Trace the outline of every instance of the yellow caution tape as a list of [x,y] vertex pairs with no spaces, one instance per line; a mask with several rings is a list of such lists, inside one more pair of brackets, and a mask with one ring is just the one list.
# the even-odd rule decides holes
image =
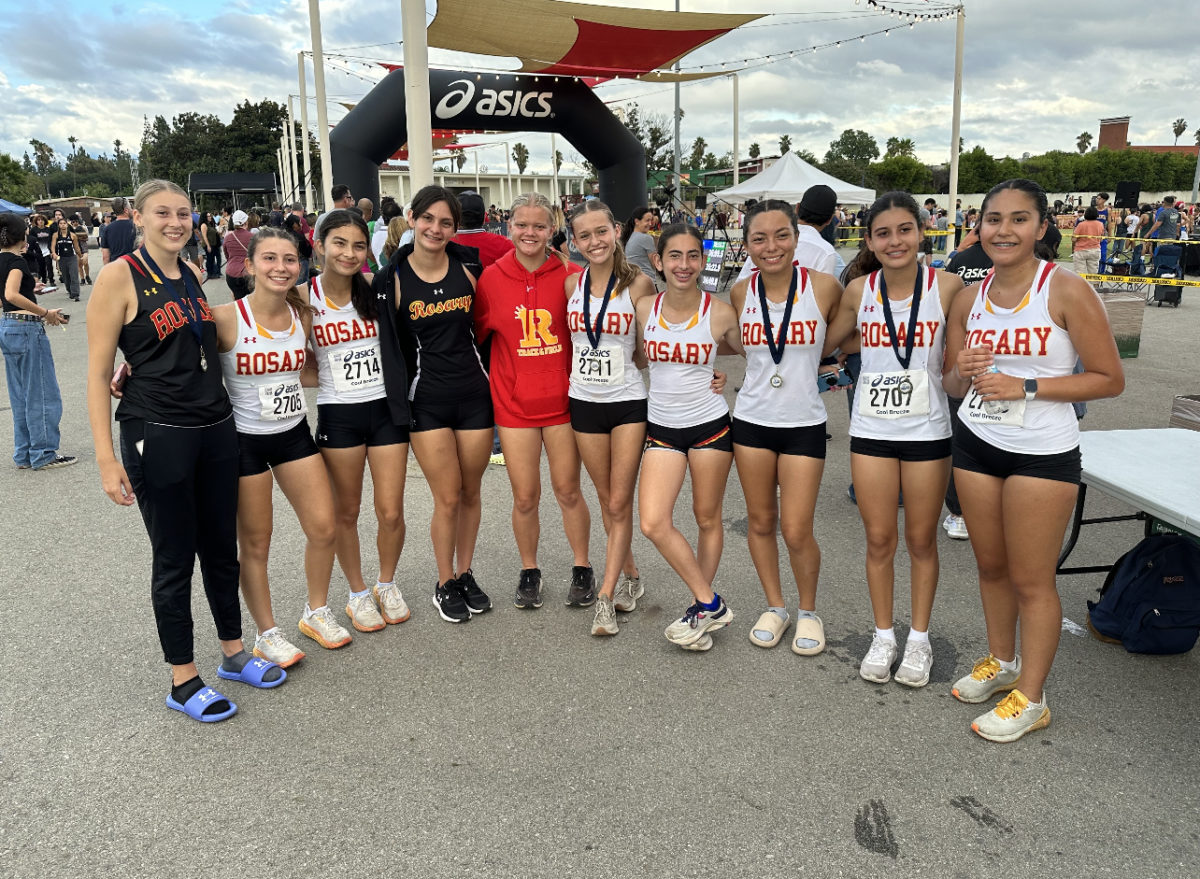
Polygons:
[[1170,278],[1158,278],[1151,276],[1139,276],[1104,274],[1082,274],[1081,277],[1090,282],[1104,282],[1121,284],[1134,283],[1174,286],[1200,286],[1200,281],[1193,281]]

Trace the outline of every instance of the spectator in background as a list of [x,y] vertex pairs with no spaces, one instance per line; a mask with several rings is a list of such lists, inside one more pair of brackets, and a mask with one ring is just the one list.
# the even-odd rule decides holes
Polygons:
[[248,253],[252,233],[247,227],[250,217],[243,211],[239,210],[234,212],[231,218],[232,230],[225,235],[222,244],[226,258],[225,279],[234,299],[241,299],[249,293],[248,281],[245,276],[245,263]]
[[89,229],[83,222],[79,214],[74,214],[68,222],[71,233],[78,242],[80,255],[79,260],[80,266],[80,276],[82,283],[92,285],[88,255],[89,235]]
[[48,225],[45,216],[40,214],[34,214],[32,218],[32,225],[27,234],[28,248],[26,254],[28,262],[35,276],[47,285],[54,283],[53,260],[51,254],[51,244],[54,232]]
[[300,271],[298,284],[306,284],[309,279],[309,269],[313,252],[313,248],[304,233],[302,226],[302,218],[290,213],[284,217],[284,229],[290,233],[296,240],[300,266]]
[[384,247],[388,239],[392,220],[397,217],[401,217],[403,213],[402,209],[391,196],[385,196],[381,199],[380,212],[380,221],[375,223],[370,240],[370,247],[377,265],[382,266],[387,262],[387,258],[383,254]]
[[961,199],[956,199],[954,226],[955,224],[955,248],[959,248],[964,232],[964,224],[965,218],[961,203]]
[[81,292],[80,288],[79,265],[81,253],[77,239],[71,232],[69,224],[64,218],[58,222],[51,236],[51,257],[58,266],[58,274],[72,301],[80,301]]
[[[336,184],[330,189],[331,199],[331,205],[329,210],[340,209],[338,208],[348,209],[356,207],[354,198],[349,186],[342,184]],[[325,213],[315,219],[317,220],[313,224],[313,234],[319,237],[320,225]]]
[[[456,243],[478,249],[480,267],[478,274],[506,253],[515,249],[512,240],[484,230],[483,226],[485,215],[484,202],[478,193],[471,191],[460,193],[461,219],[460,228],[453,239]],[[467,264],[468,270],[474,271],[471,265]]]
[[137,232],[132,220],[128,200],[122,197],[116,197],[112,201],[113,220],[101,230],[100,241],[103,264],[107,264],[127,254],[134,253],[137,237]]
[[650,261],[650,255],[656,252],[656,243],[649,233],[655,222],[655,214],[649,207],[636,207],[621,229],[621,242],[624,248],[626,259],[645,274],[659,290],[660,280]]
[[274,202],[271,207],[268,219],[268,225],[272,227],[283,227],[284,215],[281,206],[279,202]]
[[1079,275],[1099,273],[1101,253],[1100,245],[1106,233],[1105,224],[1099,220],[1097,207],[1089,206],[1085,211],[1085,219],[1075,227],[1072,244],[1073,270]]

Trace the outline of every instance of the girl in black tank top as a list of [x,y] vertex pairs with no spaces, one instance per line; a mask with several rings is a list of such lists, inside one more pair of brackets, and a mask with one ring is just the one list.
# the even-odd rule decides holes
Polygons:
[[473,328],[474,290],[460,262],[449,256],[449,267],[445,277],[434,283],[423,281],[406,260],[398,268],[399,286],[398,325],[408,329],[399,336],[411,379],[408,398],[415,402],[461,397],[485,396],[489,394],[489,385],[475,343]]

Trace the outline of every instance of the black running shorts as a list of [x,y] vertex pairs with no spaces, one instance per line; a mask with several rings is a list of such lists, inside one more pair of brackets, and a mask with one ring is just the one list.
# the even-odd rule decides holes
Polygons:
[[648,431],[646,445],[646,450],[663,449],[687,454],[691,450],[711,449],[726,452],[732,452],[731,420],[728,414],[718,419],[695,426],[679,428],[669,427],[648,423]]
[[379,398],[375,400],[351,403],[334,403],[318,405],[317,445],[322,448],[352,448],[365,445],[369,447],[409,443],[409,428],[395,425],[392,419],[387,399]]
[[984,474],[1002,479],[1012,476],[1023,476],[1064,482],[1077,485],[1081,482],[1081,454],[1078,447],[1061,453],[1045,454],[1016,453],[1000,449],[981,439],[956,418],[955,425],[953,464],[955,468]]
[[475,396],[463,399],[449,399],[437,401],[415,401],[410,404],[412,419],[411,433],[440,429],[463,430],[491,430],[494,426],[493,408],[490,395],[486,396]]
[[647,422],[647,399],[642,399],[608,402],[604,403],[579,400],[571,398],[569,402],[571,425],[574,431],[581,433],[596,434],[611,434],[614,428],[624,424]]
[[858,454],[872,457],[889,458],[913,462],[940,460],[951,456],[951,439],[916,441],[904,441],[863,438],[851,436],[850,441],[850,450],[852,454]]
[[735,418],[732,422],[732,441],[734,445],[770,450],[778,455],[794,455],[822,459],[826,458],[826,424],[797,427],[775,427],[765,426]]
[[280,433],[270,434],[258,434],[238,433],[239,453],[239,476],[251,476],[263,473],[276,466],[320,454],[305,416],[296,426]]

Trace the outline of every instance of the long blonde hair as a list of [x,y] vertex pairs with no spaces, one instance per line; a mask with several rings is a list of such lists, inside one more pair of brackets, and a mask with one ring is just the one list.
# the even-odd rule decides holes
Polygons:
[[[556,218],[555,207],[546,196],[537,192],[519,194],[514,200],[510,209],[513,215],[519,208],[527,207],[541,208],[546,211],[549,225],[553,229],[561,228]],[[560,252],[551,248],[547,248],[547,254],[556,256],[568,270],[571,265],[570,260]]]
[[387,227],[387,234],[385,243],[382,249],[384,260],[390,260],[392,256],[398,249],[400,240],[409,229],[409,225],[402,215],[398,215],[390,220]]
[[626,289],[638,279],[642,274],[641,270],[629,263],[624,252],[624,248],[619,237],[621,227],[617,223],[611,209],[605,204],[597,199],[585,201],[573,208],[567,222],[574,233],[573,222],[587,212],[602,212],[606,215],[609,222],[615,229],[613,256],[613,275],[617,278],[616,289],[621,290]]

